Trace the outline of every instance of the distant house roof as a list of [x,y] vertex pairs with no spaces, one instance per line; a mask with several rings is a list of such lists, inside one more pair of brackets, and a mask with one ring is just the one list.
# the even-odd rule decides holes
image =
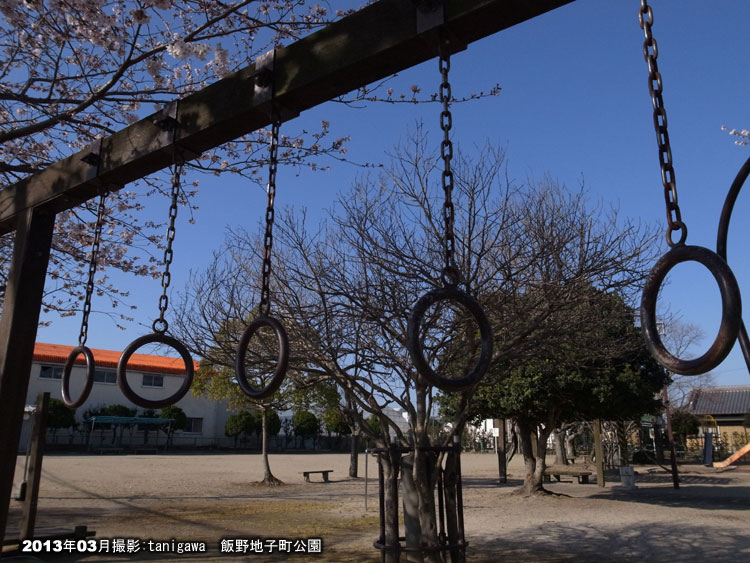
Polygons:
[[695,390],[691,392],[688,402],[688,409],[692,414],[699,415],[743,415],[750,411],[750,386],[722,386]]
[[[162,356],[143,354],[133,354],[130,358],[128,364],[128,371],[134,371],[155,373],[171,375],[181,375],[185,373],[184,363],[182,359]],[[75,346],[41,343],[37,342],[34,349],[33,362],[46,363],[64,364]],[[120,351],[101,350],[92,348],[91,351],[97,368],[116,368],[121,355]],[[74,365],[85,365],[85,358],[79,354]],[[199,367],[198,362],[194,362],[195,370]]]

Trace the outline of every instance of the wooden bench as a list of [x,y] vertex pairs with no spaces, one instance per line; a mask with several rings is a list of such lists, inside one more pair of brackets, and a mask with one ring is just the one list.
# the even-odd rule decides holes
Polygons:
[[579,470],[568,468],[553,467],[545,469],[544,476],[544,482],[551,482],[551,478],[554,477],[559,483],[561,480],[561,476],[574,476],[578,478],[578,484],[589,484],[589,476],[592,475],[592,471]]
[[302,472],[305,482],[310,482],[310,475],[318,473],[322,474],[323,480],[325,482],[329,482],[328,474],[333,472],[333,470],[317,470],[313,471],[306,471]]
[[158,452],[157,448],[151,448],[145,447],[147,448],[135,448],[132,450],[134,454],[157,454]]

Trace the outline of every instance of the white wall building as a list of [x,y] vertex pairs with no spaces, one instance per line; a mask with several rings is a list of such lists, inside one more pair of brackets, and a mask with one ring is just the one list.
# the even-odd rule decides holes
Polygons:
[[[196,397],[190,391],[175,405],[182,409],[188,418],[187,429],[175,433],[173,444],[179,446],[195,446],[199,447],[232,445],[233,439],[224,436],[225,424],[229,414],[225,403]],[[147,399],[163,398],[173,394],[180,386],[183,380],[184,366],[182,359],[144,354],[133,354],[128,363],[128,382],[135,393]],[[27,405],[35,405],[39,393],[48,391],[51,398],[61,399],[62,370],[68,356],[74,347],[36,342],[27,395]],[[125,398],[116,383],[116,368],[121,352],[115,351],[92,349],[96,367],[93,386],[89,397],[76,411],[76,421],[83,422],[86,411],[114,404],[118,404],[137,409],[137,415],[141,415],[144,409],[138,407]],[[84,385],[86,369],[84,356],[79,355],[72,371],[70,393],[74,400],[79,397]],[[132,429],[123,438],[124,443],[143,444],[143,430]],[[30,436],[31,424],[25,420],[20,446],[23,451]],[[71,431],[61,430],[56,435],[56,443],[68,443],[71,439]],[[152,429],[150,433],[150,443],[154,444],[157,433]],[[81,443],[82,435],[73,437],[76,443]],[[159,438],[162,445],[166,436],[162,432]]]

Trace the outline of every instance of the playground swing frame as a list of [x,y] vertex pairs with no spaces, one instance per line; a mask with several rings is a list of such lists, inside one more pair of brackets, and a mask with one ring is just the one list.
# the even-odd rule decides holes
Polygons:
[[458,39],[453,50],[570,3],[575,0],[446,0],[442,2],[405,2],[401,0],[381,0],[277,51],[273,76],[273,101],[256,78],[260,75],[257,63],[242,69],[176,102],[180,129],[175,135],[158,127],[158,112],[100,140],[97,165],[87,162],[90,148],[54,163],[46,169],[0,190],[0,234],[16,232],[0,327],[0,457],[0,536],[5,534],[24,409],[56,214],[98,196],[101,186],[122,186],[171,165],[176,147],[197,154],[268,125],[271,105],[275,100],[290,116],[435,57],[437,33],[446,32]]

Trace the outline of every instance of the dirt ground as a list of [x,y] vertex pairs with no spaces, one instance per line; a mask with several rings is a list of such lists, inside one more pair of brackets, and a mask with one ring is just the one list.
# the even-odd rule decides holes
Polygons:
[[[272,454],[271,469],[286,485],[267,489],[254,483],[262,477],[261,458],[256,454],[194,455],[48,455],[44,461],[36,529],[67,528],[83,524],[96,531],[95,542],[110,539],[110,552],[47,554],[34,554],[45,561],[121,562],[126,561],[311,561],[378,562],[379,554],[372,545],[379,533],[377,468],[373,457],[368,462],[369,481],[365,479],[365,454],[360,455],[360,478],[348,479],[348,454]],[[750,561],[750,467],[720,473],[701,466],[681,466],[682,486],[678,491],[672,488],[671,476],[654,467],[637,467],[637,489],[618,489],[619,480],[601,488],[594,484],[579,484],[573,480],[548,485],[548,489],[562,495],[528,499],[513,493],[522,480],[523,468],[516,460],[510,466],[508,485],[498,485],[496,458],[493,454],[462,454],[464,514],[469,561],[671,562]],[[176,549],[176,542],[205,542],[208,553],[166,553],[147,548],[147,540],[168,542],[161,548]],[[260,540],[264,553],[220,553],[221,540]],[[140,550],[130,554],[113,552],[115,540],[139,540]],[[331,482],[323,483],[318,474],[305,484],[301,471],[332,468]],[[321,553],[293,552],[309,538],[321,539]],[[10,528],[16,528],[21,514],[20,503],[12,502]],[[275,553],[268,553],[269,540],[276,539]],[[284,539],[289,553],[277,553]]]

